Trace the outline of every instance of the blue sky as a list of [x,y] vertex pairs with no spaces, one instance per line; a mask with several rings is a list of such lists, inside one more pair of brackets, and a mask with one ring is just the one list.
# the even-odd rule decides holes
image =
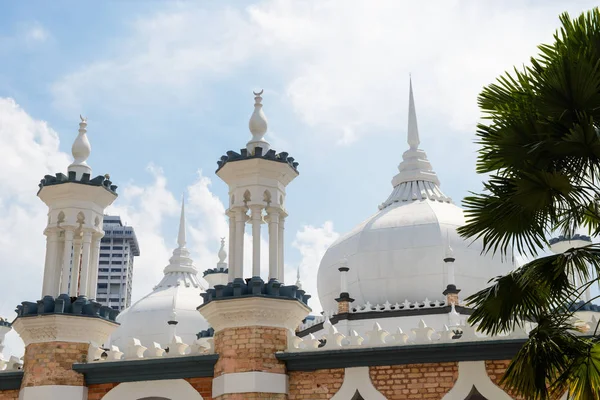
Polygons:
[[226,199],[226,187],[214,174],[217,159],[228,150],[243,148],[250,137],[247,125],[253,102],[252,90],[265,89],[263,106],[270,123],[267,138],[276,150],[287,151],[299,161],[300,176],[289,186],[287,204],[289,215],[286,231],[286,262],[289,277],[300,264],[307,287],[316,293],[315,279],[320,257],[330,242],[373,213],[388,195],[406,144],[408,77],[412,72],[421,143],[440,178],[444,192],[458,202],[471,190],[479,190],[481,178],[474,173],[475,154],[474,133],[478,115],[476,94],[504,71],[527,62],[540,42],[548,42],[558,25],[558,14],[566,10],[575,15],[596,5],[594,1],[446,1],[440,2],[284,0],[208,2],[132,1],[91,2],[57,1],[6,2],[0,6],[0,136],[5,148],[0,150],[0,223],[6,228],[0,236],[0,251],[4,271],[14,269],[6,281],[0,313],[11,319],[15,303],[38,298],[43,265],[45,209],[34,193],[43,174],[66,170],[80,113],[88,117],[88,132],[93,149],[89,163],[97,174],[109,173],[122,192],[113,209],[138,230],[142,255],[136,263],[134,298],[139,298],[157,282],[175,243],[178,201],[182,193],[189,193],[190,246],[200,271],[215,266],[218,241],[226,228],[221,199]]

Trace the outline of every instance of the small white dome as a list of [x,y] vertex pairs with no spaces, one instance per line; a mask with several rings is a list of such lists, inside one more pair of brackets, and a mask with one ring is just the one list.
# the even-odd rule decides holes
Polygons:
[[349,270],[347,274],[348,293],[357,305],[370,304],[401,303],[405,301],[444,300],[443,293],[448,284],[448,267],[444,262],[449,246],[453,249],[455,283],[462,299],[486,287],[490,278],[509,272],[512,268],[512,259],[504,262],[498,256],[482,255],[482,241],[464,241],[455,230],[466,223],[462,209],[456,206],[439,188],[439,181],[423,150],[418,149],[419,138],[411,84],[409,106],[408,143],[410,148],[405,152],[397,174],[392,181],[394,189],[389,197],[380,207],[380,211],[337,240],[326,252],[320,264],[317,280],[318,295],[324,311],[337,310],[336,298],[340,296],[340,273],[338,269],[342,260],[347,259]]
[[207,322],[196,309],[204,301],[199,294],[204,293],[204,286],[201,282],[186,247],[185,230],[185,210],[182,202],[181,217],[178,238],[178,247],[174,250],[169,264],[164,270],[164,276],[160,283],[147,295],[119,314],[117,321],[120,325],[111,336],[110,343],[124,349],[129,346],[132,338],[139,339],[144,346],[148,347],[152,346],[154,342],[158,343],[164,348],[172,341],[172,331],[167,323],[175,316],[177,321],[176,328],[176,335],[182,338],[183,342],[191,345],[196,339],[196,334],[209,327]]

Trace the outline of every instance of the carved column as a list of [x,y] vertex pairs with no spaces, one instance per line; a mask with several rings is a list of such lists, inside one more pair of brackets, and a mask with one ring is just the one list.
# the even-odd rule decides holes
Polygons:
[[55,228],[46,230],[47,239],[46,250],[46,255],[44,273],[42,293],[42,297],[49,295],[54,296],[58,295],[58,281],[60,281],[60,265],[57,270],[59,243],[59,233]]
[[278,243],[279,233],[279,210],[274,208],[268,208],[269,228],[269,280],[274,279],[279,280],[278,269],[278,251],[279,247]]
[[279,219],[278,234],[278,278],[281,283],[285,282],[284,281],[284,229],[286,213],[282,212]]
[[85,231],[83,235],[83,243],[81,267],[81,275],[80,296],[88,296],[90,268],[90,255],[92,235],[91,231]]
[[82,247],[82,243],[81,239],[78,233],[73,242],[73,257],[71,267],[71,274],[69,290],[69,295],[72,297],[78,297],[78,286],[80,270],[80,263]]
[[261,235],[262,213],[262,205],[250,205],[251,213],[252,235],[253,250],[252,273],[252,277],[260,277],[260,249]]
[[236,275],[237,259],[235,255],[236,231],[235,212],[230,210],[226,213],[229,217],[229,261],[228,278],[228,282],[231,282],[235,279]]
[[236,270],[235,274],[235,278],[243,278],[244,235],[245,231],[245,225],[247,217],[245,209],[243,207],[239,207],[235,209],[235,220],[236,224],[235,241],[235,266]]
[[63,252],[62,269],[62,273],[60,291],[61,294],[67,294],[69,287],[70,270],[71,264],[71,254],[73,246],[74,231],[70,228],[66,228],[65,233],[65,240]]
[[97,234],[99,233],[93,235],[93,237],[91,249],[90,264],[87,295],[90,299],[96,299],[97,287],[98,273],[99,255],[101,240],[104,234]]

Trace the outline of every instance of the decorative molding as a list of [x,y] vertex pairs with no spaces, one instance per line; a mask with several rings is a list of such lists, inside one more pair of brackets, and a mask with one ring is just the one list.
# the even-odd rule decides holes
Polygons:
[[342,400],[353,399],[356,393],[360,393],[361,398],[365,400],[386,400],[386,398],[374,387],[370,378],[369,367],[355,367],[351,368],[345,368],[344,380],[339,390],[330,400]]
[[473,387],[485,398],[497,400],[511,400],[512,398],[500,388],[493,383],[489,377],[486,370],[485,361],[464,361],[458,363],[458,378],[453,387],[441,400],[464,400],[470,393]]
[[90,299],[85,296],[71,297],[66,294],[61,294],[55,298],[49,295],[44,296],[41,300],[34,302],[25,301],[18,305],[16,310],[18,317],[29,317],[42,315],[63,314],[68,314],[76,316],[93,317],[105,319],[114,322],[119,312],[109,307]]
[[214,399],[224,394],[239,393],[273,393],[288,394],[288,376],[285,374],[281,374],[253,371],[255,372],[246,372],[225,374],[213,379],[212,388],[212,395]]
[[100,343],[106,342],[110,335],[117,327],[117,323],[108,321],[99,317],[94,317],[58,314],[22,317],[17,317],[13,323],[13,328],[20,335],[26,346],[32,343],[39,343],[59,341],[64,342],[89,343],[89,342]]
[[215,354],[210,355],[183,356],[181,357],[166,357],[124,361],[115,361],[99,363],[79,363],[73,364],[73,370],[84,374],[86,384],[93,384],[147,381],[190,378],[195,377],[212,377],[214,373],[214,367],[219,357]]
[[23,377],[24,372],[21,370],[17,371],[12,371],[8,372],[4,371],[0,372],[0,390],[12,390],[20,388]]
[[158,398],[162,397],[170,399],[203,400],[203,398],[191,384],[182,379],[170,379],[168,380],[149,382],[139,382],[121,383],[107,393],[101,400],[130,400],[128,399]]
[[284,163],[290,166],[293,171],[298,174],[297,168],[299,164],[294,158],[289,156],[289,153],[285,152],[276,153],[276,151],[272,149],[268,150],[263,156],[263,149],[258,146],[255,150],[254,154],[250,154],[246,149],[241,149],[239,153],[230,150],[217,161],[218,169],[214,172],[218,173],[227,163],[237,161],[260,158],[266,160]]
[[213,328],[216,333],[227,328],[245,327],[250,326],[264,326],[285,328],[289,330],[294,330],[297,326],[299,322],[303,320],[310,311],[310,308],[303,303],[296,299],[288,298],[261,296],[257,295],[253,296],[241,297],[212,301],[197,308]]
[[427,363],[463,361],[501,360],[512,359],[525,342],[525,338],[506,340],[486,341],[415,345],[346,348],[337,350],[326,350],[295,352],[280,352],[276,354],[277,359],[285,362],[288,371],[313,371],[319,369],[375,366],[388,365],[401,365],[417,363]]
[[73,400],[88,400],[88,388],[84,386],[51,385],[46,385],[44,386],[32,386],[23,388],[20,393],[19,400],[29,400],[50,399]]
[[116,195],[117,186],[112,184],[112,182],[105,176],[100,175],[90,180],[90,173],[83,173],[80,180],[76,180],[76,173],[73,171],[69,171],[68,176],[61,173],[56,173],[55,176],[49,175],[45,175],[38,185],[39,189],[38,193],[45,187],[68,183],[74,183],[102,187],[111,193]]

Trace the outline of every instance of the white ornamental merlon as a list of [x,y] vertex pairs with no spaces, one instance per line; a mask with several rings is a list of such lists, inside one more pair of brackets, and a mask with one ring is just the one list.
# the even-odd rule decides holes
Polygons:
[[189,345],[183,342],[180,336],[174,336],[169,344],[168,349],[169,349],[168,354],[169,357],[179,356],[183,356],[186,355],[186,352],[189,347]]
[[137,359],[144,358],[144,354],[148,348],[141,344],[140,340],[136,338],[131,338],[129,342],[130,342],[128,346],[125,350],[125,359]]
[[26,346],[32,343],[54,342],[58,341],[63,342],[90,343],[106,343],[111,333],[117,328],[118,324],[101,318],[54,314],[55,315],[49,315],[25,317],[18,317],[13,323],[13,327],[20,336]]
[[227,328],[254,326],[262,326],[286,328],[293,331],[308,314],[310,310],[306,305],[296,300],[262,297],[248,297],[246,298],[234,298],[223,300],[213,300],[206,304],[199,307],[199,311],[213,328],[217,332]]
[[473,387],[479,393],[481,398],[503,400],[512,400],[510,396],[493,383],[487,373],[485,361],[474,361],[464,362],[458,362],[458,379],[452,388],[441,400],[463,400],[469,396],[474,394]]
[[86,161],[90,155],[91,151],[91,145],[86,134],[87,118],[85,118],[80,115],[81,122],[79,124],[79,132],[72,146],[72,153],[74,160],[72,164],[68,168],[68,172],[76,172],[76,179],[80,180],[83,174],[86,173],[91,175],[92,170]]

